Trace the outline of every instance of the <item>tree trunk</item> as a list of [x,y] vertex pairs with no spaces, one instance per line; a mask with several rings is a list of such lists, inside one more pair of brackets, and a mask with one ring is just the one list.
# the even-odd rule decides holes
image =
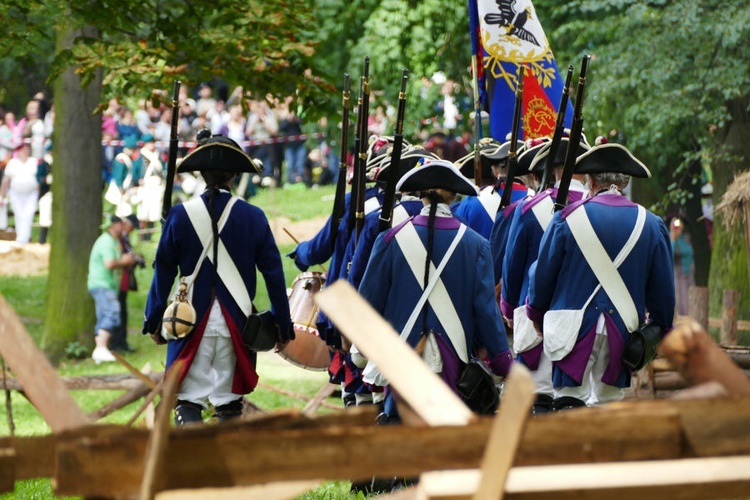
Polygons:
[[[721,317],[723,289],[734,289],[739,292],[738,309],[738,319],[750,319],[750,283],[747,254],[748,250],[744,238],[744,232],[742,226],[727,230],[724,226],[724,219],[718,211],[714,218],[712,264],[709,282],[710,294],[710,317]],[[732,117],[718,135],[719,151],[718,160],[713,163],[714,202],[717,206],[730,183],[734,180],[734,176],[745,167],[744,158],[750,158],[750,116],[747,111],[748,97],[730,102],[728,108]],[[749,339],[740,339],[740,343],[748,343]]]
[[[54,83],[55,96],[54,151],[53,216],[53,233],[46,302],[46,318],[41,345],[53,362],[60,360],[69,342],[77,341],[93,345],[93,331],[95,322],[94,303],[87,290],[88,258],[93,243],[100,233],[102,209],[102,182],[101,115],[92,113],[99,103],[101,91],[101,76],[96,77],[84,90],[73,68],[68,68]],[[59,31],[57,37],[57,51],[68,49],[77,35],[97,36],[96,31],[90,28]]]

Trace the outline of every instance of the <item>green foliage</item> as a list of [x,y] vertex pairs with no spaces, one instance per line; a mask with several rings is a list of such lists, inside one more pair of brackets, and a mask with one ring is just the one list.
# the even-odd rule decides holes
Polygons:
[[64,353],[67,359],[76,360],[85,359],[90,353],[90,348],[87,346],[77,341],[73,341],[68,344],[65,348]]

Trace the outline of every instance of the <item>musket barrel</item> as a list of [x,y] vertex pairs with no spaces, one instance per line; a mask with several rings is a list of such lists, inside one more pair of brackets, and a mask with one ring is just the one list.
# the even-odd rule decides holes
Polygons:
[[560,103],[558,111],[555,130],[549,148],[548,156],[545,161],[545,167],[539,190],[540,192],[554,184],[553,172],[555,165],[555,161],[561,142],[564,129],[564,121],[567,108],[574,69],[573,65],[569,65]]
[[406,93],[406,86],[408,79],[408,70],[403,68],[401,82],[401,88],[399,93],[397,117],[390,163],[386,181],[386,185],[383,203],[379,220],[379,229],[381,232],[391,227],[392,223],[392,217],[395,199],[396,185],[398,181],[403,143],[403,126],[405,113]]
[[330,242],[332,251],[338,235],[338,229],[344,215],[345,205],[345,197],[346,185],[348,140],[350,96],[350,77],[348,73],[345,73],[344,88],[342,92],[342,112],[340,153],[339,170],[332,213],[330,223]]
[[589,54],[583,57],[576,95],[573,120],[565,158],[565,162],[558,192],[555,203],[555,211],[562,210],[567,205],[570,184],[577,157],[576,155],[582,135],[583,125],[583,121],[582,108],[584,99],[587,70],[588,63],[590,59]]
[[170,136],[166,177],[165,188],[162,205],[162,222],[166,221],[167,214],[171,208],[172,195],[174,180],[176,173],[176,161],[178,145],[178,138],[177,133],[179,117],[179,109],[178,104],[179,96],[179,92],[181,84],[180,80],[175,80],[171,105],[172,113],[170,127]]
[[369,64],[369,57],[364,57],[364,67],[362,79],[362,118],[360,134],[359,169],[358,181],[356,187],[357,193],[356,204],[357,208],[355,214],[355,244],[364,225],[365,187],[365,173],[367,154],[367,149],[369,144],[368,137],[368,123],[369,109],[370,87]]

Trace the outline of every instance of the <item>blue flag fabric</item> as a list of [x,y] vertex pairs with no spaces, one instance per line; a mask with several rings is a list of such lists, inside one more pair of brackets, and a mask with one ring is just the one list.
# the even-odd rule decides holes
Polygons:
[[[564,84],[553,54],[531,0],[469,0],[469,21],[472,38],[472,54],[481,54],[483,59],[483,74],[480,80],[480,88],[486,91],[483,100],[490,116],[490,136],[500,142],[506,141],[512,129],[513,114],[519,69],[523,64],[524,92],[522,112],[522,123],[518,133],[520,140],[552,135]],[[565,117],[565,126],[570,127],[573,111],[569,101]]]

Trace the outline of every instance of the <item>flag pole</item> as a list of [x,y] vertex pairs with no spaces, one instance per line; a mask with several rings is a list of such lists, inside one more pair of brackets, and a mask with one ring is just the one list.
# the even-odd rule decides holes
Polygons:
[[482,175],[480,149],[479,144],[482,136],[481,113],[481,107],[479,95],[479,86],[478,71],[480,54],[474,54],[471,61],[473,81],[474,115],[474,181],[477,186],[482,186]]

